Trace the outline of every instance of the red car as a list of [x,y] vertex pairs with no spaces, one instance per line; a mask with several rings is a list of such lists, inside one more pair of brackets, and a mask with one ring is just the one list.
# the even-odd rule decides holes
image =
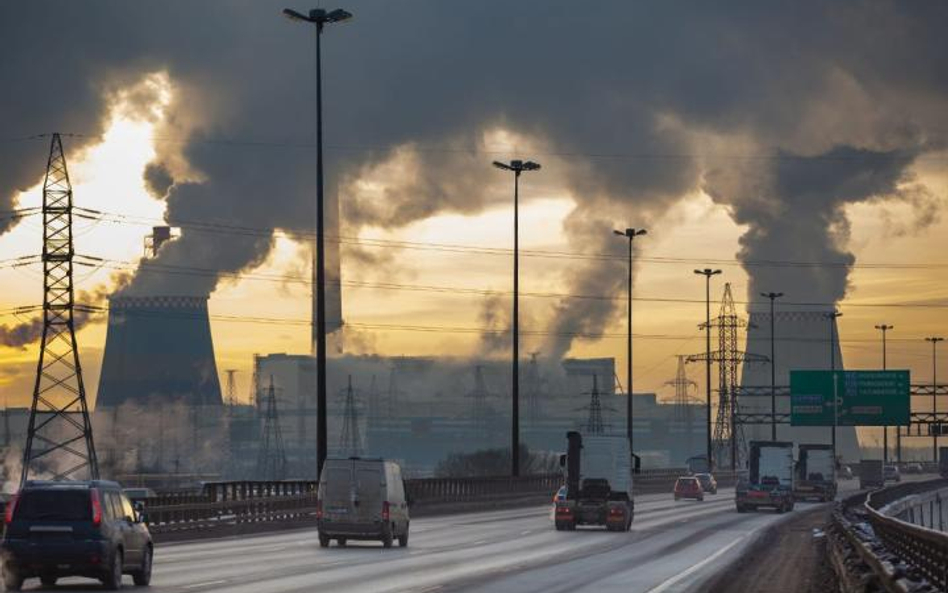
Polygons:
[[692,498],[702,502],[704,498],[704,491],[699,480],[695,477],[681,477],[676,480],[673,492],[676,501],[682,498]]

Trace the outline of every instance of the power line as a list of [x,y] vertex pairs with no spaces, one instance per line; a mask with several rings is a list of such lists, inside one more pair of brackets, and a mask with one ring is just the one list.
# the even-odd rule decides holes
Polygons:
[[[143,226],[166,225],[203,232],[213,232],[242,236],[267,237],[277,234],[293,238],[301,237],[314,238],[316,233],[310,228],[271,228],[236,225],[221,221],[170,220],[123,214],[76,207],[78,217],[120,224],[134,224]],[[672,256],[639,256],[636,260],[645,263],[678,264],[690,264],[700,263],[749,267],[831,268],[848,269],[948,269],[948,263],[943,262],[921,263],[893,262],[878,262],[856,263],[816,261],[714,259]],[[508,257],[513,254],[513,249],[472,245],[378,239],[340,236],[326,236],[327,241],[373,248],[395,248],[501,256]],[[624,255],[605,253],[588,253],[550,250],[521,250],[521,256],[561,259],[626,261]]]
[[[78,265],[100,268],[104,267],[118,271],[133,271],[138,267],[138,273],[230,278],[234,279],[310,285],[311,278],[301,275],[230,272],[198,267],[161,264],[150,261],[140,267],[133,262],[77,254]],[[511,295],[510,291],[503,289],[487,289],[437,285],[423,285],[383,282],[343,281],[327,282],[328,286],[341,286],[356,288],[484,296]],[[522,297],[589,300],[616,302],[627,298],[620,296],[551,292],[521,292]],[[948,303],[913,303],[909,302],[891,303],[846,303],[846,307],[883,308],[948,308]],[[632,297],[635,302],[690,304],[703,304],[704,300],[673,297]],[[832,303],[818,302],[786,302],[787,306],[810,307],[832,307]],[[748,305],[764,304],[758,301],[734,301],[739,304]]]
[[[636,152],[604,151],[560,151],[552,150],[544,151],[532,150],[531,153],[540,156],[571,158],[584,158],[600,160],[657,161],[701,160],[755,161],[790,161],[803,163],[820,162],[848,162],[859,161],[882,162],[905,158],[905,154],[891,153],[799,155],[783,152],[758,153]],[[279,138],[271,139],[264,138],[214,137],[155,135],[149,139],[155,144],[180,144],[248,148],[315,150],[316,146],[310,139]],[[410,145],[410,150],[418,153],[437,154],[453,154],[492,157],[518,154],[519,150],[514,145],[495,145],[491,147],[465,146]],[[405,143],[383,144],[325,144],[324,149],[331,151],[342,152],[387,153],[400,148],[407,148]],[[46,138],[48,133],[23,136],[0,138],[0,142],[12,143],[25,142]],[[65,133],[61,136],[94,140],[103,138],[101,134]],[[918,156],[913,160],[939,162],[948,160],[944,157],[934,156]]]

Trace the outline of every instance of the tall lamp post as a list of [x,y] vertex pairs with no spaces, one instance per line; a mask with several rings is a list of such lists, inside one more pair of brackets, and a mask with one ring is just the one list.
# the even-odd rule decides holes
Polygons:
[[[875,329],[880,330],[882,334],[882,369],[887,371],[887,350],[886,335],[887,331],[893,329],[895,326],[884,324],[879,325],[874,325]],[[888,462],[888,426],[883,426],[883,460],[886,465]],[[897,459],[899,463],[901,462],[900,443],[900,433],[897,432],[898,450]],[[897,431],[900,430],[897,425]]]
[[532,161],[512,160],[508,163],[494,161],[493,165],[500,169],[514,172],[514,260],[513,271],[512,368],[512,417],[511,440],[511,472],[514,477],[520,476],[519,447],[520,443],[519,432],[519,178],[523,171],[535,171],[541,168],[539,164]]
[[614,230],[615,235],[628,238],[628,276],[627,293],[628,301],[627,324],[627,369],[626,384],[627,396],[626,417],[627,435],[629,442],[630,450],[633,450],[633,404],[632,373],[632,289],[633,243],[635,237],[644,235],[648,232],[643,229],[628,228],[623,231]]
[[777,438],[776,409],[775,370],[775,300],[785,295],[783,293],[768,292],[760,295],[770,300],[770,330],[771,354],[770,359],[771,365],[771,440],[776,442]]
[[937,352],[936,348],[938,343],[945,340],[943,337],[925,337],[925,341],[932,343],[932,387],[933,409],[932,425],[933,445],[933,459],[936,465],[939,463],[938,452],[938,432],[941,427],[937,420]]
[[324,226],[324,201],[322,127],[321,35],[326,24],[342,22],[352,18],[352,14],[342,9],[327,11],[323,9],[312,9],[305,15],[291,9],[283,9],[283,15],[292,20],[315,25],[316,83],[316,143],[317,155],[316,172],[317,176],[316,215],[316,325],[317,393],[317,476],[321,473],[328,452],[327,437],[326,323],[326,318]]
[[834,460],[834,464],[838,460],[837,451],[837,434],[838,412],[838,400],[837,387],[838,383],[836,377],[836,361],[835,354],[837,337],[836,336],[836,320],[844,314],[838,311],[834,311],[823,315],[829,320],[830,328],[830,366],[833,376],[832,378],[834,387],[833,396],[833,422],[831,436],[831,440]]
[[710,470],[712,463],[712,425],[711,402],[711,340],[710,309],[710,281],[711,277],[722,273],[722,271],[708,268],[701,270],[694,270],[694,274],[703,275],[706,279],[706,321],[705,325],[706,335],[706,425],[707,429],[706,440],[706,452],[707,460]]

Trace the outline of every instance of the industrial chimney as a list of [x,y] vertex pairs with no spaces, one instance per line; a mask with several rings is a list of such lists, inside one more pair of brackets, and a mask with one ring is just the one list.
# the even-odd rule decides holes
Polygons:
[[97,398],[97,407],[117,407],[126,402],[135,402],[143,406],[155,398],[171,401],[180,401],[191,406],[220,406],[222,402],[221,390],[215,361],[206,297],[180,296],[123,297],[110,297],[109,317],[106,344]]
[[[833,364],[838,371],[844,369],[835,317],[829,317],[830,311],[777,311],[774,318],[776,373],[776,386],[789,386],[789,370],[829,370]],[[770,357],[771,337],[771,320],[769,311],[752,311],[750,311],[746,353]],[[792,427],[785,424],[777,426],[777,440],[799,443],[831,443],[831,429],[827,427]],[[845,460],[859,460],[861,456],[855,427],[837,427],[837,451]],[[741,382],[742,387],[769,387],[771,383],[769,364],[744,364]],[[738,403],[740,412],[770,414],[771,397],[739,397]],[[770,440],[770,424],[744,426],[744,433],[747,440]],[[776,413],[790,413],[790,402],[788,397],[777,397]],[[835,350],[831,356],[830,350],[831,342]],[[835,341],[831,341],[831,334],[835,334]]]

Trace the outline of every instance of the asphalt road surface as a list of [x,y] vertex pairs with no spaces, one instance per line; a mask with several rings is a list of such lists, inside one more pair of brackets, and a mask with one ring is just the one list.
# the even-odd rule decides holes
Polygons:
[[[735,512],[732,489],[723,489],[716,495],[707,496],[704,502],[672,500],[671,494],[638,496],[635,519],[631,533],[614,533],[586,527],[573,532],[555,532],[549,507],[414,519],[408,548],[382,549],[380,543],[352,542],[345,548],[320,549],[315,529],[247,537],[164,545],[157,547],[151,592],[160,593],[310,593],[314,591],[359,592],[418,592],[453,591],[574,593],[578,591],[667,592],[695,590],[739,555],[761,530],[777,521],[791,519],[795,513],[779,515],[771,511],[742,514]],[[99,588],[97,582],[79,579],[63,579],[56,589],[87,590]],[[39,589],[39,580],[29,580],[24,589]],[[841,482],[841,490],[853,489],[856,482]],[[131,578],[125,576],[125,588],[132,590]],[[814,504],[798,504],[797,509],[813,508]]]

